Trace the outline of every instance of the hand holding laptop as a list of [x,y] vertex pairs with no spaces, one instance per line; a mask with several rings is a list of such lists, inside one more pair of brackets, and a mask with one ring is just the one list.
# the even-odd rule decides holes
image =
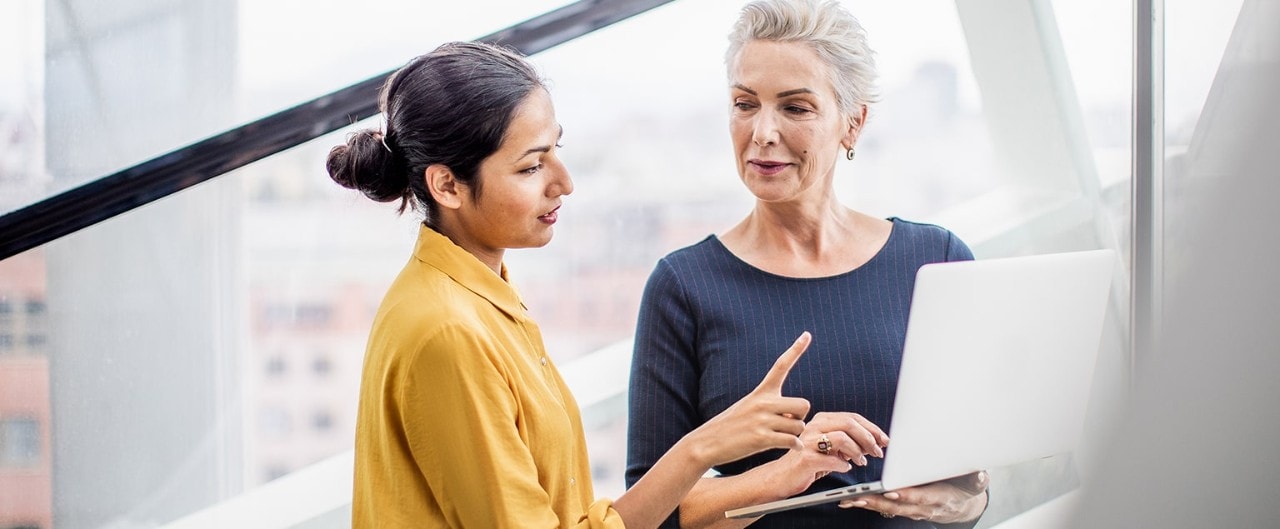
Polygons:
[[[880,481],[853,485],[727,511],[727,518],[744,518],[837,501],[891,515],[962,520],[980,501],[949,480],[984,469],[1072,451],[1081,436],[1108,298],[1115,255],[1110,249],[987,260],[928,264],[919,269],[914,287],[891,423],[895,447],[887,453]],[[962,498],[966,504],[957,508],[951,503]]]
[[871,494],[839,502],[840,508],[860,508],[875,511],[889,518],[900,516],[916,520],[928,520],[938,523],[952,523],[974,519],[980,515],[986,502],[973,499],[985,493],[990,478],[984,470],[928,484],[905,488],[881,494]]

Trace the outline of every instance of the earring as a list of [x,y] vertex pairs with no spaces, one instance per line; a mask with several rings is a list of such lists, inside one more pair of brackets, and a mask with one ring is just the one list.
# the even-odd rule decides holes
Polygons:
[[855,156],[855,151],[853,147],[850,147],[847,152],[846,156],[848,161],[849,160],[853,160]]

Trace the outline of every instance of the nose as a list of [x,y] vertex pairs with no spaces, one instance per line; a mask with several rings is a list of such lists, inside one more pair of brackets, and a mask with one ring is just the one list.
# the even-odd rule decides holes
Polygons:
[[548,190],[548,195],[552,197],[565,196],[571,194],[573,190],[573,183],[567,167],[556,158],[553,163],[549,164],[553,174]]
[[762,111],[755,114],[753,121],[753,126],[752,141],[758,146],[764,146],[776,144],[778,140],[778,129],[775,117],[771,112]]

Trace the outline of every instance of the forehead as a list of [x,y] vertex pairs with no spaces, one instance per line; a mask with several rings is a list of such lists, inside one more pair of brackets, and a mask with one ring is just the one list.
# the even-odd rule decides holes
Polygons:
[[729,69],[730,83],[743,85],[763,94],[799,88],[808,88],[824,95],[834,97],[834,90],[827,65],[820,59],[816,51],[805,43],[751,40],[742,47]]
[[550,96],[545,89],[537,88],[527,95],[515,109],[499,150],[516,150],[523,151],[536,144],[554,143],[559,133],[559,128]]

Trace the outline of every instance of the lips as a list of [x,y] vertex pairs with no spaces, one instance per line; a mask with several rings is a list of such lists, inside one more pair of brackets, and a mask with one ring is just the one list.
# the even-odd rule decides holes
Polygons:
[[777,161],[752,159],[748,160],[747,164],[760,174],[767,176],[775,175],[781,172],[791,164]]
[[538,218],[542,222],[549,224],[553,224],[557,221],[558,217],[558,210],[561,208],[558,206],[551,211],[536,218]]

